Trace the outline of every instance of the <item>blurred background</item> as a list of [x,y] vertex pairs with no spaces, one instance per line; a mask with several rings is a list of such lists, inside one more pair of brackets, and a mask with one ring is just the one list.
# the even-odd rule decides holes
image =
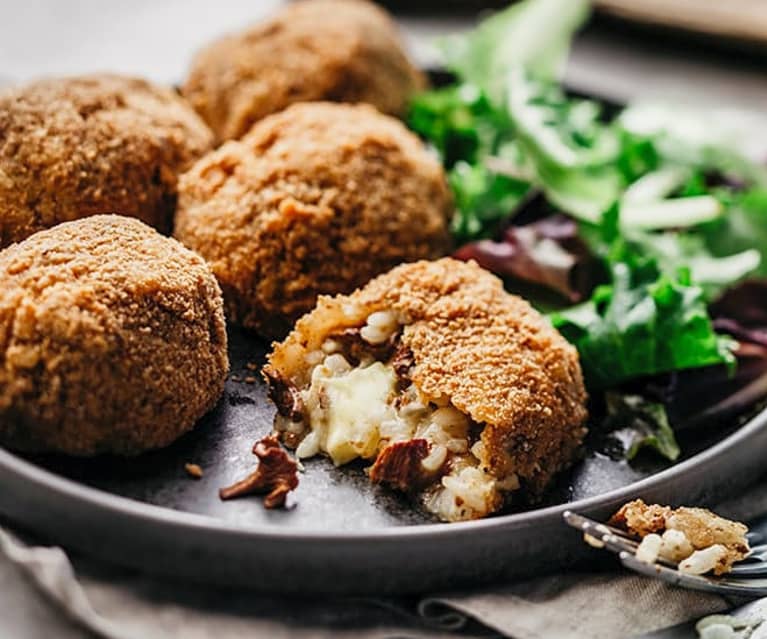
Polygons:
[[[711,103],[763,111],[767,98],[767,0],[596,0],[597,17],[577,40],[565,80],[572,88],[619,101],[640,97],[694,103]],[[0,0],[0,79],[24,80],[38,75],[111,69],[148,76],[160,82],[178,82],[182,77],[189,60],[200,43],[254,21],[273,11],[285,0],[113,0],[109,2],[97,0]],[[397,14],[414,55],[424,67],[439,64],[432,42],[437,35],[471,28],[478,18],[477,10],[508,5],[498,0],[381,0]]]

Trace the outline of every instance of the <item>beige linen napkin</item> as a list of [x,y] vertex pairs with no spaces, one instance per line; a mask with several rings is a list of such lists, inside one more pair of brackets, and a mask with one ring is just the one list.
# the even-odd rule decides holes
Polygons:
[[632,637],[731,608],[732,603],[719,596],[672,588],[661,582],[638,576],[612,573],[606,574],[573,574],[542,578],[506,587],[430,597],[421,601],[421,611],[427,615],[438,606],[444,606],[480,620],[485,625],[515,639],[615,639]]
[[425,619],[417,614],[415,601],[362,598],[331,599],[264,596],[244,589],[207,588],[181,582],[158,579],[115,567],[101,565],[75,557],[73,562],[62,549],[32,545],[7,529],[0,528],[0,639],[72,639],[91,636],[107,639],[237,639],[249,638],[290,639],[328,638],[393,639],[397,638],[434,639],[461,629],[461,637],[490,637],[499,635],[484,630],[461,614],[443,609]]

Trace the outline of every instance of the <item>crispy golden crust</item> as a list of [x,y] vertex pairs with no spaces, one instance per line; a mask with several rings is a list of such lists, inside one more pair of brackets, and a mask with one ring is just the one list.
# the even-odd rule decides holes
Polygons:
[[481,460],[498,479],[517,473],[529,491],[539,492],[555,473],[569,464],[585,433],[586,398],[577,352],[525,301],[504,291],[500,280],[472,262],[466,263],[447,258],[432,262],[423,261],[397,267],[351,295],[320,298],[316,309],[299,320],[294,330],[284,342],[275,346],[268,365],[301,388],[308,382],[305,354],[318,349],[327,335],[342,328],[361,325],[372,311],[393,309],[409,319],[401,339],[412,351],[415,363],[411,381],[429,397],[447,396],[454,406],[484,426],[481,437],[485,449]]
[[219,287],[203,260],[171,239],[163,237],[137,220],[116,216],[96,216],[44,230],[0,253],[0,441],[6,446],[27,451],[56,451],[79,456],[110,452],[129,455],[170,444],[214,406],[223,389],[228,366],[223,306]]
[[680,507],[672,512],[667,518],[667,528],[683,531],[695,549],[705,548],[715,544],[721,544],[740,555],[735,560],[743,558],[748,551],[748,545],[745,537],[748,531],[747,526],[741,523],[726,519],[706,509],[700,508]]
[[404,52],[394,24],[385,12],[371,3],[358,0],[313,0],[296,3],[285,8],[274,17],[243,32],[220,39],[197,54],[183,89],[184,94],[222,140],[242,137],[257,120],[297,102],[322,100],[371,103],[384,113],[403,115],[411,95],[425,85],[425,78],[411,64]]
[[62,222],[102,213],[117,213],[138,218],[164,232],[169,231],[175,206],[177,174],[212,147],[212,133],[191,108],[179,97],[169,90],[153,86],[143,80],[110,75],[94,75],[79,77],[43,80],[0,94],[0,247],[25,239],[33,233]]
[[642,499],[637,499],[622,506],[612,517],[608,523],[624,528],[633,534],[643,537],[649,534],[663,532],[666,527],[666,519],[672,512],[671,507],[654,504],[648,506]]
[[449,244],[447,224],[453,205],[441,166],[402,124],[368,106],[327,103],[297,104],[258,123],[242,141],[232,141],[200,160],[180,181],[175,234],[184,244],[201,254],[211,265],[222,286],[230,319],[270,337],[284,336],[296,318],[313,308],[318,294],[346,293],[399,263],[443,255]]

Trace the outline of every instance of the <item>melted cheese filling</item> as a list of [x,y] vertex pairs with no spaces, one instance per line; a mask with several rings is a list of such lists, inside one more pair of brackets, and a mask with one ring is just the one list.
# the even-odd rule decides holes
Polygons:
[[[338,344],[327,339],[322,351],[315,351],[309,387],[300,391],[305,413],[301,422],[292,422],[278,415],[275,425],[278,431],[289,433],[297,441],[296,456],[303,459],[325,452],[338,467],[359,458],[374,461],[383,448],[392,443],[420,439],[428,441],[430,453],[420,462],[426,474],[443,473],[435,475],[434,483],[420,494],[425,508],[447,522],[483,517],[498,508],[500,492],[515,490],[520,487],[516,474],[499,481],[480,465],[482,443],[470,434],[470,419],[451,404],[448,398],[427,398],[412,384],[400,391],[398,377],[392,365],[367,356],[354,368],[338,350]],[[398,330],[398,324],[385,313],[373,313],[361,336],[370,344],[382,343]]]
[[395,417],[395,412],[392,404],[396,391],[396,377],[393,370],[379,362],[363,368],[355,368],[336,377],[325,365],[314,368],[311,387],[305,393],[304,401],[308,411],[312,431],[296,450],[299,457],[307,457],[322,451],[326,452],[337,466],[357,458],[370,459],[376,456],[381,438],[379,428],[382,423]]

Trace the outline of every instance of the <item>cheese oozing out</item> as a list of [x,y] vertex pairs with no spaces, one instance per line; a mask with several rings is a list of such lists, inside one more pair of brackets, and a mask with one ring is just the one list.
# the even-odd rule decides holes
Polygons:
[[[343,465],[357,459],[374,460],[387,445],[421,438],[428,443],[428,453],[420,462],[424,475],[433,479],[426,488],[419,487],[420,498],[427,509],[443,520],[452,521],[482,517],[497,509],[503,493],[520,488],[516,475],[498,480],[480,464],[481,443],[479,436],[481,428],[451,404],[448,397],[427,397],[411,382],[403,389],[396,371],[391,361],[379,361],[372,355],[362,357],[354,367],[344,355],[342,345],[329,338],[314,357],[309,386],[300,391],[304,412],[298,423],[278,415],[275,424],[276,430],[291,434],[298,443],[295,454],[301,459],[323,452],[337,465]],[[359,336],[373,347],[400,335],[402,326],[382,311],[371,315]]]

